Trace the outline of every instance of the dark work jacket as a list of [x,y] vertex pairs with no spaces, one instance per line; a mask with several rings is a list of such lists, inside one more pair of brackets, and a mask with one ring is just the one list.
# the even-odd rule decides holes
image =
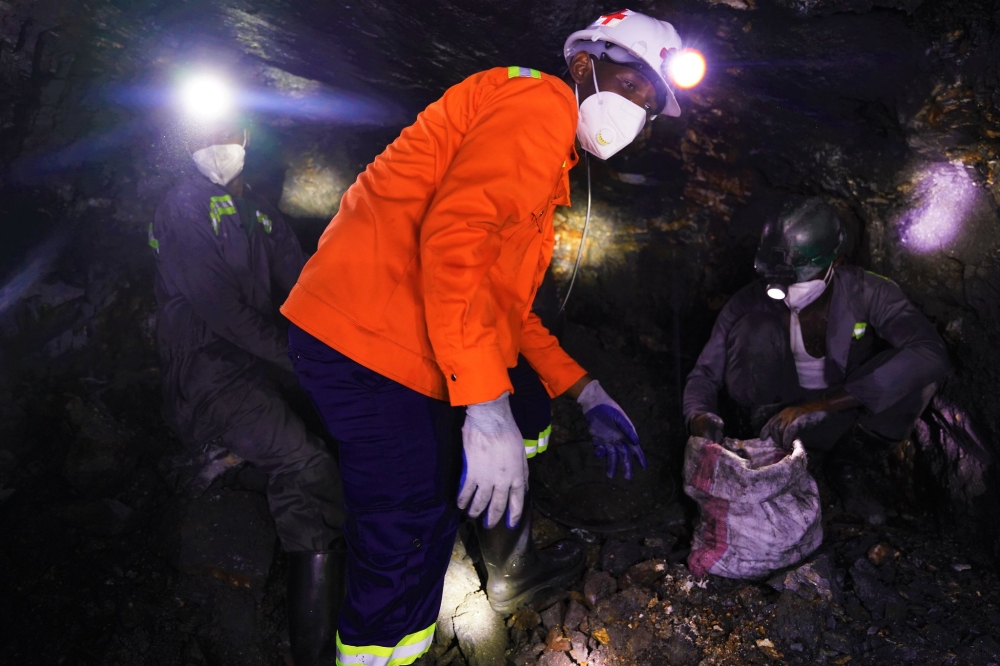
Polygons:
[[[205,440],[221,436],[244,396],[239,387],[247,381],[257,381],[276,365],[291,371],[285,331],[275,304],[292,289],[304,264],[304,257],[295,235],[278,212],[246,190],[244,199],[253,224],[249,235],[226,190],[199,176],[176,185],[157,208],[148,232],[156,263],[155,293],[158,303],[157,339],[161,360],[166,415],[184,439]],[[272,284],[280,293],[272,295]]]
[[[904,396],[943,379],[951,369],[943,342],[932,325],[892,281],[854,266],[839,266],[834,272],[826,338],[827,346],[825,378],[831,388],[842,387],[874,414],[882,412]],[[683,397],[684,416],[687,421],[697,414],[717,411],[717,395],[724,385],[729,331],[743,316],[751,312],[769,313],[783,321],[784,350],[783,369],[789,388],[786,400],[791,404],[804,398],[805,390],[800,387],[789,341],[788,308],[785,303],[767,297],[762,281],[756,281],[742,289],[729,300],[719,314],[710,338],[688,378]],[[876,353],[876,337],[893,348]]]

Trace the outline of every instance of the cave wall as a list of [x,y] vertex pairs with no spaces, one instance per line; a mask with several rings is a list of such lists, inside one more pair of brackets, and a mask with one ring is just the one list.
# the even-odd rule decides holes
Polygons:
[[[568,310],[571,319],[598,332],[601,344],[625,351],[655,369],[675,398],[725,298],[753,278],[752,254],[761,223],[789,193],[822,194],[840,209],[852,227],[852,260],[899,282],[945,335],[956,369],[919,430],[918,444],[956,512],[999,551],[995,505],[1000,349],[992,341],[1000,327],[1000,239],[998,234],[1000,107],[1000,11],[989,2],[896,0],[643,0],[632,7],[670,20],[708,57],[709,73],[702,86],[680,95],[683,116],[654,122],[635,145],[607,163],[594,163],[594,220],[583,269]],[[59,373],[125,383],[155,374],[154,313],[146,229],[155,205],[177,177],[192,170],[158,94],[184,65],[210,59],[238,72],[244,84],[299,99],[297,106],[258,115],[247,172],[276,201],[287,181],[325,179],[330,192],[339,192],[415,113],[449,85],[486,66],[517,64],[560,73],[559,48],[565,36],[608,8],[590,0],[533,3],[360,1],[344,3],[213,0],[208,2],[0,0],[0,324],[3,394],[17,410],[19,381]],[[574,207],[558,213],[555,277],[564,284],[579,242],[585,204],[583,168],[574,170]],[[285,210],[307,218],[294,221],[304,238],[315,239],[323,223],[323,201],[289,201]],[[322,102],[332,96],[358,102],[338,115],[324,115]],[[676,423],[667,446],[679,447],[682,428]]]

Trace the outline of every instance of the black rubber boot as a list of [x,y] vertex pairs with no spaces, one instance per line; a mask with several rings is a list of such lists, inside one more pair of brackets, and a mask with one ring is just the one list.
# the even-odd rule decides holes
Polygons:
[[480,550],[487,572],[487,594],[491,607],[498,613],[509,614],[519,607],[532,605],[543,601],[559,587],[579,575],[584,565],[584,554],[580,544],[569,540],[562,541],[542,550],[536,549],[531,533],[531,512],[527,506],[519,524],[511,530],[503,523],[492,529],[483,528],[480,520],[475,521]]
[[345,574],[346,551],[321,551],[317,552],[296,552],[288,554],[287,601],[290,645],[294,666],[334,666],[336,659],[336,639],[337,623],[346,588]]
[[894,443],[856,424],[848,438],[837,445],[831,453],[826,466],[826,474],[828,482],[840,498],[846,511],[861,518],[873,526],[885,524],[888,513],[884,504],[876,495],[876,467],[884,466],[886,457]]

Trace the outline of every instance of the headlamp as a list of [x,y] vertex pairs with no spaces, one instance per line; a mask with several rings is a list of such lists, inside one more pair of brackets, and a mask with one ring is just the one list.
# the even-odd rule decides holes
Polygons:
[[668,76],[675,86],[686,89],[694,87],[700,83],[706,73],[706,62],[703,55],[695,49],[686,48],[673,55],[667,65]]
[[210,122],[224,120],[232,115],[234,108],[234,94],[232,89],[222,77],[208,73],[199,73],[191,76],[182,82],[179,91],[179,102],[186,115],[193,120],[201,122]]
[[795,269],[788,261],[787,253],[780,249],[776,248],[771,250],[770,255],[759,256],[755,263],[755,267],[758,273],[762,274],[766,282],[766,292],[769,297],[775,300],[784,300],[788,293],[789,286],[797,282],[797,277]]

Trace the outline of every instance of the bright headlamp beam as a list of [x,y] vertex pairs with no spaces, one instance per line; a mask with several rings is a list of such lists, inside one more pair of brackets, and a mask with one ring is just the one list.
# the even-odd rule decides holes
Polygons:
[[193,120],[204,122],[221,120],[228,116],[233,110],[233,92],[227,82],[220,77],[210,74],[196,74],[184,81],[180,88],[180,103],[186,115]]
[[775,300],[784,300],[786,296],[786,290],[782,286],[778,285],[769,285],[767,289],[767,295],[771,298]]
[[671,80],[677,87],[687,89],[698,85],[704,77],[706,70],[706,62],[702,54],[694,49],[684,49],[672,57],[668,66],[668,73]]

